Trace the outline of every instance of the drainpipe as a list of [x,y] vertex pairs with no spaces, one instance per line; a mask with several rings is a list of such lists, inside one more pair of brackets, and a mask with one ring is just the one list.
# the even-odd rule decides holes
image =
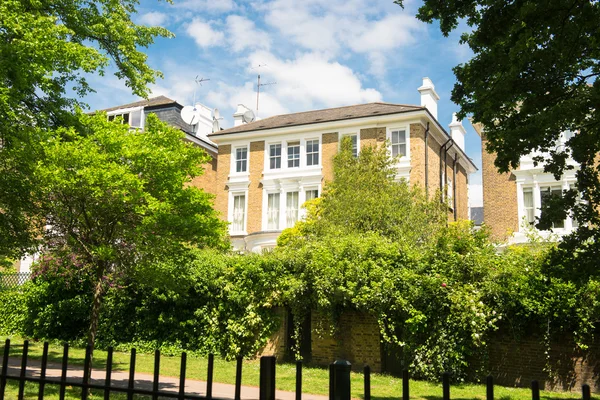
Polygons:
[[443,202],[443,170],[442,157],[442,153],[444,150],[446,146],[452,139],[450,138],[440,147],[439,154],[439,160],[440,164],[439,173],[439,184],[441,193],[440,194],[440,201]]
[[425,183],[426,195],[427,199],[429,199],[428,192],[429,194],[428,183],[428,146],[429,126],[430,122],[427,122],[425,133]]
[[[448,150],[449,150],[454,146],[455,142],[451,139],[450,140],[451,142],[449,147],[444,149],[444,175],[446,178],[446,180],[447,182],[447,175],[446,177],[447,172],[447,162]],[[445,181],[444,184],[444,188],[446,184],[446,183]],[[446,198],[443,199],[447,199],[447,196]]]
[[457,198],[456,194],[457,186],[456,178],[457,170],[457,164],[458,154],[456,151],[455,156],[453,162],[453,205],[454,217],[454,221],[457,221]]

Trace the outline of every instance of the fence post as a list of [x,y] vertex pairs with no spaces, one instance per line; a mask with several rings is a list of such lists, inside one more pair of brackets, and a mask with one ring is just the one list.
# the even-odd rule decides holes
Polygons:
[[490,375],[488,375],[486,381],[486,399],[489,400],[494,400],[494,396],[493,377]]
[[371,384],[370,375],[371,371],[369,366],[367,365],[365,366],[364,367],[364,400],[371,400]]
[[241,355],[238,355],[237,359],[236,360],[236,373],[235,388],[234,399],[237,400],[241,400],[241,393],[242,371],[242,363],[243,359]]
[[582,387],[582,394],[583,400],[590,400],[591,396],[590,390],[590,386],[586,384],[585,383]]
[[402,375],[403,383],[402,381],[403,400],[408,400],[410,399],[409,394],[409,373],[407,369],[404,369]]
[[264,356],[260,358],[260,367],[259,390],[259,400],[275,400],[275,390],[276,368],[276,356]]
[[338,360],[331,364],[330,369],[330,400],[351,400],[350,381],[351,362],[344,360]]
[[297,400],[301,400],[302,396],[302,362],[303,361],[300,360],[296,361],[296,388],[295,399]]
[[0,375],[0,400],[4,400],[5,387],[7,380],[6,375],[7,377],[8,362],[10,347],[10,339],[7,338],[5,342],[3,358],[2,363],[2,371]]
[[444,372],[443,375],[443,400],[450,400],[450,386],[449,381],[450,375],[448,372]]
[[532,400],[540,400],[539,385],[538,381],[537,380],[533,380],[531,384],[532,396]]
[[214,369],[214,354],[209,354],[208,358],[207,379],[206,399],[211,400],[212,398],[213,375]]

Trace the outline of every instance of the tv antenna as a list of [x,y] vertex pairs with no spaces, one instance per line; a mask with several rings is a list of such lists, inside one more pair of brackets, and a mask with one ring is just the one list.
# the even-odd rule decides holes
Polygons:
[[260,90],[261,86],[266,86],[273,85],[277,84],[277,82],[273,82],[263,83],[260,82],[261,77],[259,73],[258,75],[257,84],[257,96],[256,113],[258,116],[259,104],[259,100]]
[[201,78],[200,79],[198,74],[194,80],[194,81],[196,84],[196,86],[194,90],[193,103],[194,107],[196,103],[196,92],[198,85],[201,86],[203,82],[210,81],[210,79],[203,78],[203,77]]

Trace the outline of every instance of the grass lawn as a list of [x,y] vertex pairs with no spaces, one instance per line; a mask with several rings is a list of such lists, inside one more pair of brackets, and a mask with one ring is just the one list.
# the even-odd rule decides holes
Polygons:
[[[381,400],[398,399],[402,398],[402,379],[384,374],[371,374],[371,398]],[[327,368],[305,367],[303,371],[303,393],[328,395],[328,372]],[[423,381],[411,381],[410,386],[411,399],[434,400],[442,398],[442,388],[440,384]],[[469,384],[451,385],[451,398],[459,400],[464,399],[485,399],[486,390],[484,385]],[[276,384],[278,390],[295,391],[295,364],[278,364],[276,372]],[[214,369],[214,382],[235,384],[235,363],[215,358]],[[207,358],[188,356],[186,378],[194,380],[206,380],[207,370]],[[530,390],[495,386],[495,398],[503,400],[532,399]],[[242,376],[243,385],[259,386],[259,360],[244,361]],[[179,376],[180,358],[163,356],[161,360],[160,371],[161,376]],[[154,354],[138,354],[136,358],[136,371],[152,374],[154,365]],[[363,374],[352,372],[351,377],[352,397],[359,399],[363,397]],[[572,399],[581,398],[580,392],[557,392],[541,391],[541,399]],[[113,370],[127,370],[129,366],[129,353],[113,352]],[[74,365],[83,365],[86,350],[79,348],[69,348],[69,364]],[[94,353],[94,369],[105,369],[107,352],[97,349]],[[30,342],[29,355],[31,359],[41,360],[42,352],[42,343]],[[62,346],[51,345],[49,349],[49,361],[62,362]],[[22,338],[11,338],[11,356],[20,357],[22,350]],[[0,337],[0,358],[3,353],[5,337]],[[26,398],[37,398],[36,386],[32,385],[34,395]],[[10,384],[15,394],[18,386]],[[71,393],[78,393],[78,389],[74,389]],[[8,395],[7,399],[17,398]],[[599,400],[599,396],[592,397]],[[115,399],[121,398],[115,395]]]

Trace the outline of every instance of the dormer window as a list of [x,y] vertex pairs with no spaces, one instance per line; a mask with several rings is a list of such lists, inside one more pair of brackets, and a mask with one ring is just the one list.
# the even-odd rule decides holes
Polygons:
[[113,121],[120,116],[122,123],[127,124],[132,128],[136,128],[143,129],[144,122],[144,118],[143,107],[137,107],[139,108],[128,109],[116,110],[112,112],[108,113],[107,117],[108,121]]

